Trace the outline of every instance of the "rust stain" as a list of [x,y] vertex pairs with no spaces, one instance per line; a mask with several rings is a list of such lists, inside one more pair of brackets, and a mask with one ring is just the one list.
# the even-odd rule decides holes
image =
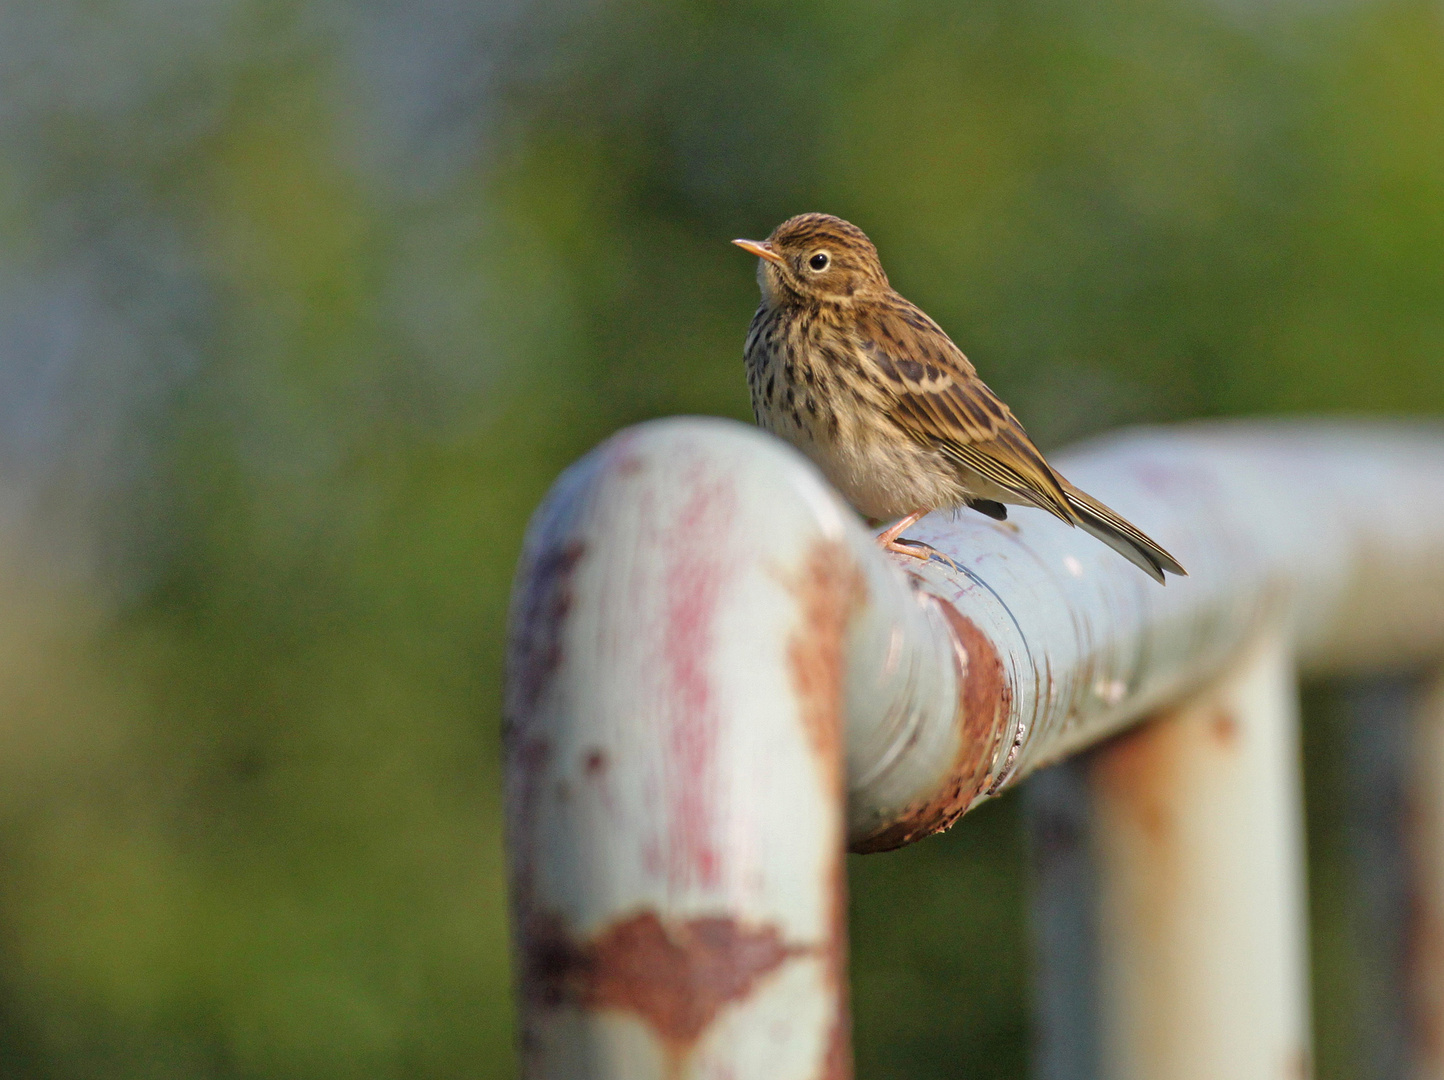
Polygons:
[[1237,745],[1240,735],[1240,726],[1235,717],[1225,710],[1218,710],[1212,718],[1209,730],[1215,741],[1223,747],[1231,749]]
[[830,876],[828,938],[824,945],[823,957],[836,1008],[828,1038],[827,1049],[817,1080],[852,1080],[854,1064],[851,1039],[850,984],[847,976],[849,957],[849,930],[847,917],[848,895],[845,858],[841,844],[837,844]]
[[1413,867],[1409,890],[1406,928],[1410,1029],[1416,1062],[1424,1069],[1437,1071],[1444,1060],[1444,915],[1433,895],[1428,875],[1435,858],[1426,816],[1414,800],[1410,799],[1406,805],[1405,835],[1409,837]]
[[533,893],[533,869],[529,859],[532,849],[524,834],[537,820],[536,802],[552,757],[552,747],[548,740],[538,737],[510,739],[507,747],[506,790],[506,818],[508,830],[508,849],[512,862],[512,884],[515,907],[520,910],[530,903]]
[[[507,741],[506,796],[507,806],[506,823],[511,895],[511,933],[513,956],[526,956],[526,943],[535,903],[535,867],[533,861],[536,849],[528,834],[537,822],[536,809],[537,798],[552,759],[552,747],[546,739],[513,734]],[[519,1048],[524,1062],[533,1063],[540,1050],[532,1018],[523,1015],[520,1027]],[[536,1069],[529,1063],[522,1072],[527,1075],[535,1074]],[[524,980],[524,965],[518,964],[518,978]]]
[[598,777],[605,773],[609,764],[605,751],[599,748],[594,748],[586,754],[584,761],[584,772],[589,777]]
[[613,435],[604,445],[608,461],[607,469],[623,476],[635,476],[644,471],[648,464],[646,457],[637,453],[634,448],[641,433],[635,428],[626,428]]
[[[1196,763],[1217,754],[1213,721],[1221,709],[1217,702],[1202,698],[1156,715],[1148,722],[1115,736],[1090,755],[1089,766],[1097,828],[1111,852],[1104,857],[1127,868],[1128,877],[1116,886],[1122,908],[1116,917],[1125,918],[1150,949],[1179,931],[1175,920],[1189,883],[1179,801],[1188,799]],[[1163,1031],[1154,1030],[1155,1038],[1169,1038]],[[1165,1019],[1170,1025],[1178,1020],[1170,1014]]]
[[1101,795],[1129,821],[1149,843],[1154,866],[1162,865],[1176,831],[1173,807],[1176,783],[1173,765],[1179,755],[1179,738],[1186,736],[1180,715],[1166,714],[1115,737],[1104,744],[1093,757],[1092,773]]
[[1444,970],[1444,929],[1437,911],[1421,911],[1412,916],[1409,936],[1414,948],[1410,950],[1410,972],[1412,987],[1411,1029],[1416,1045],[1416,1054],[1420,1060],[1436,1067],[1444,1060],[1444,994],[1440,991],[1438,971]]
[[854,1073],[854,1065],[850,1035],[851,1027],[849,1016],[844,1012],[835,1024],[828,1045],[828,1049],[818,1074],[818,1080],[852,1080]]
[[801,705],[803,723],[814,752],[841,785],[841,744],[843,720],[843,679],[845,668],[845,638],[851,617],[866,595],[863,577],[842,543],[827,541],[813,546],[799,578],[789,584],[802,606],[802,624],[788,644],[788,659],[793,685]]
[[858,854],[889,851],[946,829],[964,813],[986,785],[989,766],[999,742],[1004,736],[1014,694],[1001,658],[987,636],[948,601],[937,600],[956,638],[961,656],[967,658],[960,673],[960,712],[962,728],[959,751],[946,783],[935,795],[908,808],[898,818],[877,832],[853,843],[850,849]]
[[531,918],[523,942],[522,993],[528,1001],[548,1009],[570,1003],[584,1008],[628,1012],[644,1021],[676,1057],[688,1052],[727,1004],[747,998],[762,980],[788,960],[814,950],[784,943],[775,926],[747,927],[727,916],[705,917],[674,923],[665,922],[649,909],[612,924],[590,940],[578,943],[567,933],[560,919],[554,916]]
[[1310,1080],[1313,1074],[1312,1058],[1308,1049],[1300,1047],[1287,1057],[1282,1072],[1286,1080]]
[[[840,808],[845,783],[843,762],[844,690],[847,628],[854,613],[866,598],[865,581],[843,544],[824,540],[812,548],[798,578],[788,583],[800,603],[803,619],[788,644],[788,663],[804,729],[832,797]],[[817,1080],[850,1080],[853,1071],[849,993],[847,974],[848,942],[846,869],[842,848],[839,843],[829,873],[829,929],[823,957],[827,977],[838,1005],[828,1040],[828,1049]]]
[[509,855],[514,935],[521,935],[521,924],[534,902],[535,890],[535,869],[532,859],[535,848],[526,834],[537,822],[537,800],[552,758],[552,748],[549,740],[533,737],[511,740],[507,748],[508,759],[506,771],[506,808],[507,850]]
[[531,565],[523,568],[518,580],[520,589],[513,608],[508,655],[505,718],[505,731],[509,733],[528,719],[561,661],[563,628],[574,601],[571,583],[577,567],[586,553],[586,546],[579,540],[574,539],[559,546],[547,548],[538,553]]
[[716,611],[734,567],[718,555],[728,549],[721,541],[735,515],[736,492],[731,478],[710,476],[695,468],[689,476],[689,498],[663,539],[661,557],[665,559],[664,586],[667,602],[659,640],[664,696],[668,713],[667,837],[666,860],[669,883],[680,888],[696,882],[710,888],[719,882],[720,858],[715,830],[715,782],[712,776],[718,731],[721,723],[710,672]]

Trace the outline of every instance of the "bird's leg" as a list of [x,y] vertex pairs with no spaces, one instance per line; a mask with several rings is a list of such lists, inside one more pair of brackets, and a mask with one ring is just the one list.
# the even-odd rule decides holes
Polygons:
[[[915,551],[900,547],[896,542],[898,537],[901,533],[926,515],[929,511],[925,508],[914,512],[899,520],[890,527],[877,535],[876,540],[882,549],[904,554],[915,555]],[[926,559],[930,556],[915,556]]]
[[901,532],[914,524],[929,512],[927,507],[904,517],[875,537],[879,545],[884,550],[918,559],[926,563],[936,556],[956,569],[956,565],[951,558],[922,542],[899,539]]

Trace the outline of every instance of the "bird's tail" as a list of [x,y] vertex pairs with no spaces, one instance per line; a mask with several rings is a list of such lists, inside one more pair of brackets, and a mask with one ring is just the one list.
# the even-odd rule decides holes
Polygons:
[[1186,577],[1186,571],[1168,552],[1125,519],[1103,504],[1060,478],[1065,496],[1083,529],[1141,568],[1161,583],[1165,581],[1164,572]]

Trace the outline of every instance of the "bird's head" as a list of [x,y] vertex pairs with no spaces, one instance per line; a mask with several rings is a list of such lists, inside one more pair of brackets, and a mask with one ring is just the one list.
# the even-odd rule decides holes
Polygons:
[[774,303],[786,300],[841,300],[889,287],[875,247],[862,230],[840,218],[822,213],[807,213],[791,218],[779,225],[765,241],[733,240],[734,244],[759,257],[758,279],[765,299]]

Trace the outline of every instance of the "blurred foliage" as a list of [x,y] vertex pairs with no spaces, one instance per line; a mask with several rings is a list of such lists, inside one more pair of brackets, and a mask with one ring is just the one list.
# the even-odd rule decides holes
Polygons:
[[[747,417],[739,344],[756,298],[751,262],[725,243],[806,208],[855,219],[879,243],[895,284],[940,319],[1045,445],[1125,422],[1266,411],[1430,412],[1444,404],[1444,20],[1433,2],[1238,5],[1231,0],[853,0],[849,2],[330,0],[0,0],[0,717],[0,1078],[512,1076],[498,784],[497,711],[506,592],[526,516],[562,466],[620,425],[675,411]],[[859,1073],[876,1077],[1019,1076],[1026,1034],[1020,845],[1009,800],[933,843],[854,864]],[[1322,1016],[1321,1076],[1349,1075],[1343,1004]],[[1336,955],[1339,927],[1318,917],[1320,955]]]

